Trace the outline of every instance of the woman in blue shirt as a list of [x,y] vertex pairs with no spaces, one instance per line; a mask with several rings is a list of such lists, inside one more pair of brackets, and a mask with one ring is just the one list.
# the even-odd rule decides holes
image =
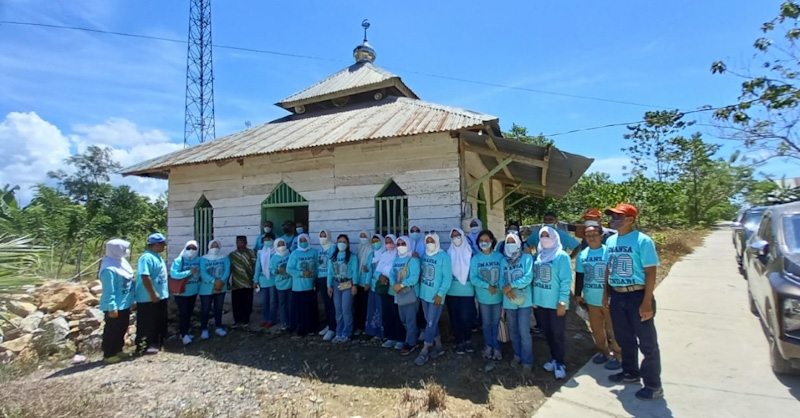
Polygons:
[[551,359],[542,367],[549,372],[553,372],[556,379],[562,379],[566,377],[566,368],[564,360],[565,344],[565,316],[568,308],[572,277],[570,256],[562,249],[559,235],[555,229],[545,225],[539,232],[537,256],[534,265],[535,275],[533,296],[535,305],[539,310],[538,319],[546,337],[551,353]]
[[130,309],[134,302],[133,284],[134,272],[126,257],[130,243],[120,239],[112,239],[106,243],[106,254],[100,265],[99,277],[102,285],[102,294],[100,300],[100,308],[105,314],[105,323],[103,331],[102,344],[104,362],[111,364],[120,361],[124,345],[124,337],[129,325]]
[[278,297],[277,290],[275,286],[275,280],[270,271],[271,257],[276,253],[273,245],[275,237],[271,232],[266,232],[262,238],[262,243],[256,255],[256,263],[253,281],[256,287],[256,292],[261,293],[262,301],[262,319],[261,328],[268,329],[275,325],[278,321]]
[[493,233],[487,229],[479,233],[476,239],[476,244],[480,250],[471,260],[469,278],[475,290],[480,309],[484,342],[483,358],[497,361],[502,360],[501,348],[497,336],[502,309],[503,295],[501,289],[501,265],[504,258],[502,254],[493,251],[497,243]]
[[328,262],[327,269],[327,295],[332,297],[335,309],[336,329],[336,335],[332,340],[333,344],[350,342],[353,326],[353,311],[352,306],[353,298],[357,290],[355,283],[359,276],[358,263],[357,257],[351,252],[349,239],[346,234],[340,234],[337,238],[336,246]]
[[190,331],[191,323],[191,318],[197,298],[200,281],[200,257],[198,257],[198,243],[194,240],[190,240],[185,245],[178,257],[173,261],[170,271],[170,280],[185,280],[184,291],[173,296],[178,309],[179,319],[179,330],[183,345],[187,345],[193,342],[193,338]]
[[471,341],[472,330],[477,314],[475,308],[475,294],[473,286],[469,279],[469,274],[472,255],[472,250],[465,238],[464,231],[459,228],[455,228],[450,231],[451,244],[447,252],[450,259],[453,279],[447,293],[448,299],[447,305],[451,326],[456,342],[455,353],[461,355],[474,352]]
[[358,259],[359,274],[354,283],[357,289],[353,301],[354,321],[353,325],[355,337],[365,333],[368,307],[368,292],[365,286],[369,280],[367,276],[370,272],[370,267],[372,254],[372,250],[370,240],[370,234],[366,231],[359,232],[359,242],[356,254]]
[[293,325],[298,336],[302,337],[317,330],[319,321],[314,286],[314,281],[317,276],[318,260],[318,251],[310,246],[310,240],[308,234],[301,233],[296,237],[297,249],[291,252],[287,266],[287,270],[292,278],[292,295]]
[[291,296],[292,280],[287,270],[288,261],[290,256],[289,245],[283,238],[277,238],[273,243],[274,252],[271,256],[269,262],[270,276],[274,279],[278,303],[278,316],[281,326],[280,331],[285,331],[292,328],[290,303],[291,305]]
[[417,349],[417,312],[419,303],[417,294],[420,271],[419,257],[413,257],[410,244],[410,239],[406,236],[401,236],[396,241],[397,256],[394,261],[389,278],[390,285],[389,293],[395,297],[395,301],[399,315],[399,319],[405,330],[405,337],[400,353],[403,357],[410,354]]
[[384,288],[386,292],[380,291],[383,333],[386,340],[382,345],[383,348],[393,348],[397,350],[402,350],[405,337],[405,332],[400,320],[398,309],[394,302],[394,295],[390,293],[390,284],[389,277],[397,254],[396,247],[396,237],[392,234],[387,234],[384,239],[384,243],[385,249],[378,260],[375,270],[376,285],[379,289]]
[[506,313],[507,321],[514,354],[514,360],[522,365],[524,371],[528,372],[532,370],[533,360],[532,341],[530,331],[530,321],[532,305],[531,285],[533,278],[533,259],[531,255],[523,252],[520,237],[515,233],[509,233],[506,237],[503,247],[504,258],[501,263],[501,269],[504,296],[503,307]]
[[419,366],[426,364],[430,357],[436,358],[444,354],[440,337],[438,324],[442,311],[446,296],[452,281],[452,272],[450,258],[440,247],[439,236],[435,233],[429,233],[425,238],[425,253],[421,258],[421,271],[419,296],[421,301],[426,322],[424,334],[424,346],[414,363]]
[[221,252],[221,241],[214,239],[208,243],[208,253],[200,261],[201,282],[199,288],[199,292],[201,303],[201,340],[209,339],[208,324],[209,318],[212,308],[215,322],[215,332],[217,336],[223,337],[227,334],[222,324],[222,315],[227,283],[230,276],[230,258]]
[[382,312],[382,308],[380,295],[376,293],[375,288],[376,281],[375,274],[377,263],[384,251],[383,237],[379,234],[374,234],[371,238],[370,242],[371,250],[368,254],[367,260],[369,264],[362,267],[362,270],[368,270],[362,278],[363,284],[367,293],[368,291],[367,315],[365,327],[365,332],[368,336],[372,336],[374,341],[381,342],[383,337]]
[[319,299],[323,302],[325,314],[325,320],[323,329],[319,331],[319,335],[323,336],[323,341],[330,341],[337,335],[336,330],[337,323],[336,318],[336,313],[332,297],[328,295],[327,287],[328,275],[328,265],[336,247],[330,232],[325,229],[321,229],[318,235],[320,246],[318,250],[318,259],[317,278],[315,281],[315,287]]

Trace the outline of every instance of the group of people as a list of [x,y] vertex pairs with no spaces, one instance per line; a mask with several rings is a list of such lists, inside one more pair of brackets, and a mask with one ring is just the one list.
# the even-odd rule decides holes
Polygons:
[[[318,246],[313,244],[302,223],[284,222],[282,236],[275,236],[272,222],[266,221],[253,249],[249,249],[245,235],[236,237],[236,250],[223,256],[219,240],[210,241],[207,254],[199,257],[197,241],[188,241],[168,271],[159,253],[165,249],[165,237],[158,233],[150,235],[135,274],[125,257],[130,243],[117,239],[109,241],[99,274],[104,287],[100,307],[106,314],[103,349],[106,362],[119,361],[132,303],[137,303],[137,351],[147,354],[157,354],[166,336],[167,300],[171,292],[178,307],[180,336],[184,345],[192,343],[191,320],[198,294],[201,302],[200,339],[209,339],[209,319],[213,312],[215,336],[226,336],[221,317],[225,293],[230,292],[235,327],[249,326],[254,296],[263,298],[262,328],[294,333],[297,339],[316,332],[336,345],[349,342],[353,335],[365,334],[406,356],[419,350],[414,363],[420,366],[445,353],[439,332],[439,320],[446,305],[457,354],[473,353],[471,333],[479,322],[483,333],[482,358],[496,362],[503,358],[498,333],[507,326],[515,362],[527,373],[534,364],[530,321],[546,337],[551,357],[542,367],[559,379],[565,378],[565,318],[574,284],[575,302],[586,307],[598,352],[592,360],[610,370],[623,369],[609,377],[615,383],[645,383],[636,396],[644,400],[661,398],[660,359],[653,318],[655,274],[659,262],[652,239],[634,228],[638,212],[633,205],[621,204],[604,212],[610,216],[610,229],[602,227],[600,210],[590,209],[584,215],[584,242],[579,241],[557,225],[555,213],[546,213],[543,226],[530,236],[521,235],[519,225],[512,223],[500,241],[476,219],[472,219],[468,233],[458,228],[450,229],[448,250],[441,249],[439,234],[412,226],[407,235],[359,233],[357,250],[346,233],[335,236],[324,228],[317,233]],[[645,357],[640,367],[638,359],[639,349]],[[577,258],[573,273],[571,258]],[[322,316],[317,306],[324,305]]]

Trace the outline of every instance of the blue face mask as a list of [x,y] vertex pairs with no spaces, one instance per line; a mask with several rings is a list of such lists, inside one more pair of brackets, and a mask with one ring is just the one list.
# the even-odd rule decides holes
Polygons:
[[491,242],[485,242],[485,241],[479,243],[479,247],[483,250],[487,250],[487,249],[491,248]]
[[380,242],[371,243],[374,250],[380,250],[381,248],[381,244]]
[[421,233],[419,232],[411,232],[410,234],[410,238],[414,240],[419,240],[421,237]]
[[304,241],[300,241],[298,245],[299,248],[305,249],[309,247],[309,243]]
[[340,251],[344,251],[348,248],[348,244],[346,243],[341,242],[337,243],[337,249]]
[[512,254],[516,253],[519,249],[519,245],[515,243],[506,243],[505,246],[505,250],[507,253]]
[[272,248],[273,244],[273,241],[264,241],[263,245],[265,249],[266,248]]
[[296,227],[296,229],[295,229],[297,234],[303,234],[305,231],[303,227]]

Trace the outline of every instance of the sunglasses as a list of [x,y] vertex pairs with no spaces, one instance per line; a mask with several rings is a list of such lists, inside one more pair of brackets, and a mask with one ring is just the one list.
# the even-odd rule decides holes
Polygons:
[[434,230],[427,230],[423,232],[427,235],[430,234],[436,234],[436,231]]

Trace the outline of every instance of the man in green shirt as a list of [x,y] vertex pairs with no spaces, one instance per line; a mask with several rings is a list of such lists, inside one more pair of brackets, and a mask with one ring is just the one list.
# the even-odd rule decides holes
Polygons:
[[249,325],[253,302],[253,294],[254,284],[253,280],[256,260],[255,252],[247,247],[247,240],[246,236],[237,236],[236,241],[237,249],[229,254],[231,269],[230,285],[231,293],[231,299],[234,322],[233,328],[246,327]]

